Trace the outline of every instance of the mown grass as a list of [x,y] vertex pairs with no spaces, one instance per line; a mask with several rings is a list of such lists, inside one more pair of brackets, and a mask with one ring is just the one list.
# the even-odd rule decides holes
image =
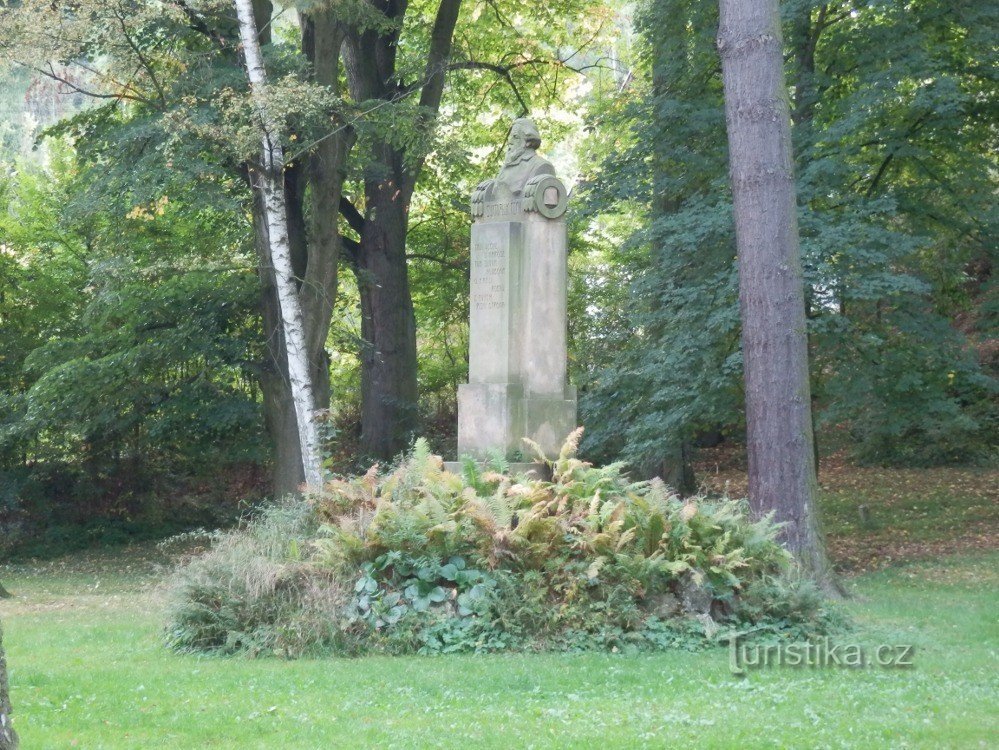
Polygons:
[[27,750],[70,748],[270,748],[295,749],[361,747],[527,748],[532,747],[628,748],[641,747],[989,747],[999,733],[997,553],[982,553],[894,567],[850,581],[857,596],[846,605],[860,629],[844,639],[864,643],[915,644],[915,665],[909,669],[766,669],[738,678],[729,672],[727,651],[636,656],[587,654],[339,659],[294,661],[203,658],[173,655],[162,647],[158,555],[145,548],[136,553],[74,559],[33,567],[0,567],[0,578],[18,597],[0,604],[11,664],[15,720]]

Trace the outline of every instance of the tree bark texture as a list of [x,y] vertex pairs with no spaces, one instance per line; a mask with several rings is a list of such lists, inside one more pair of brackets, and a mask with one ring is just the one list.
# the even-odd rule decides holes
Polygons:
[[265,426],[272,445],[273,456],[272,489],[276,495],[294,494],[305,480],[297,423],[288,377],[287,360],[274,270],[271,264],[266,219],[260,195],[255,193],[253,212],[254,238],[258,259],[260,290],[260,309],[263,326],[265,353],[258,377],[262,392]]
[[[356,136],[351,128],[340,125],[308,154],[300,156],[293,167],[286,168],[284,177],[292,265],[298,287],[316,410],[328,409],[331,401],[328,353],[325,349],[338,288],[337,270],[342,239],[339,233],[338,212],[347,158]],[[293,493],[305,480],[290,382],[276,279],[270,257],[266,213],[260,192],[255,192],[252,212],[261,286],[261,312],[267,353],[260,374],[265,425],[273,447],[273,491],[280,495]],[[340,49],[346,31],[330,9],[321,8],[300,14],[303,53],[311,64],[313,81],[339,94]],[[258,2],[254,4],[259,40],[266,41],[270,24],[271,5]]]
[[235,0],[246,67],[262,128],[262,162],[259,169],[254,170],[258,188],[261,193],[267,227],[269,255],[273,270],[281,320],[290,389],[293,402],[305,481],[311,486],[319,486],[322,480],[320,450],[317,427],[314,417],[315,406],[302,310],[293,263],[285,189],[285,169],[283,149],[266,100],[266,74],[263,64],[251,0]]
[[[406,262],[406,242],[410,203],[424,159],[384,141],[374,143],[365,164],[364,215],[354,222],[360,236],[355,256],[362,311],[362,450],[371,457],[390,458],[404,448],[418,424],[418,404],[416,324]],[[344,47],[346,77],[352,98],[357,101],[393,100],[401,95],[396,83],[396,57],[402,25],[408,4],[403,0],[368,0],[397,25],[390,30],[355,30],[347,35]],[[440,0],[431,33],[426,67],[419,91],[423,116],[417,127],[431,128],[440,106],[461,0]]]
[[782,541],[804,567],[826,587],[833,581],[819,532],[815,502],[817,486],[814,463],[804,293],[797,222],[788,94],[784,78],[778,0],[720,0],[720,20],[717,44],[721,56],[739,268],[739,285],[746,398],[750,505],[756,516],[774,512],[776,520],[783,523]]
[[0,625],[0,750],[16,750],[18,746],[18,738],[13,728],[11,716],[12,712],[9,696],[9,687],[7,667],[3,642],[3,634],[2,625]]
[[416,323],[405,256],[408,213],[392,184],[373,181],[367,185],[366,196],[369,216],[377,216],[377,220],[367,219],[362,235],[357,267],[361,292],[362,336],[361,364],[362,368],[362,450],[370,456],[389,458],[403,449],[418,423],[418,401]]

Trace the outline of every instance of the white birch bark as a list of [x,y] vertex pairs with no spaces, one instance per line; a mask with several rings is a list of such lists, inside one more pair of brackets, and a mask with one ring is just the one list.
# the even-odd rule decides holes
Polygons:
[[235,0],[246,68],[262,129],[262,161],[260,170],[256,170],[257,186],[261,191],[267,224],[271,260],[275,271],[277,290],[287,355],[288,369],[292,398],[294,403],[306,485],[317,487],[322,483],[320,450],[315,414],[315,404],[305,341],[303,314],[292,266],[284,188],[284,156],[274,119],[271,115],[266,100],[266,77],[251,0]]

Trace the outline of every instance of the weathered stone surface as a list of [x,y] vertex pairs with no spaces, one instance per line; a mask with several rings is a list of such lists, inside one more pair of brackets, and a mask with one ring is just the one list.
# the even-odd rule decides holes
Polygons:
[[[507,473],[511,476],[527,475],[529,479],[550,480],[552,476],[550,466],[540,463],[509,462]],[[460,474],[462,470],[462,466],[461,462],[444,462],[444,468],[448,471],[456,474]]]
[[525,451],[524,436],[536,441],[548,454],[556,454],[566,435],[576,428],[576,392],[567,383],[567,346],[566,301],[567,277],[566,190],[550,163],[535,153],[541,139],[532,121],[519,119],[512,127],[506,162],[497,179],[482,182],[471,197],[473,214],[471,268],[469,383],[459,387],[458,454],[485,457],[497,449],[511,459]]
[[713,599],[713,595],[708,587],[697,582],[692,574],[688,572],[682,575],[679,582],[679,594],[683,609],[687,613],[693,615],[709,615]]
[[664,620],[667,620],[677,616],[682,610],[681,602],[676,596],[670,593],[659,593],[649,598],[648,605],[650,611],[657,617]]

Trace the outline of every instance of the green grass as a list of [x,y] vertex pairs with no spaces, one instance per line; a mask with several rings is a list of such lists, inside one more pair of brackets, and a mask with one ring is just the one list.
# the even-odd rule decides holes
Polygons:
[[140,555],[91,556],[34,567],[0,567],[0,578],[18,597],[0,604],[11,665],[16,724],[27,750],[70,748],[195,748],[492,747],[501,748],[768,747],[988,747],[999,734],[996,585],[999,554],[985,553],[890,568],[852,580],[857,597],[847,605],[860,627],[847,641],[915,644],[915,666],[910,669],[767,669],[739,678],[729,674],[727,651],[633,656],[620,655],[373,658],[294,661],[203,658],[175,655],[162,648],[157,558],[146,549]]

